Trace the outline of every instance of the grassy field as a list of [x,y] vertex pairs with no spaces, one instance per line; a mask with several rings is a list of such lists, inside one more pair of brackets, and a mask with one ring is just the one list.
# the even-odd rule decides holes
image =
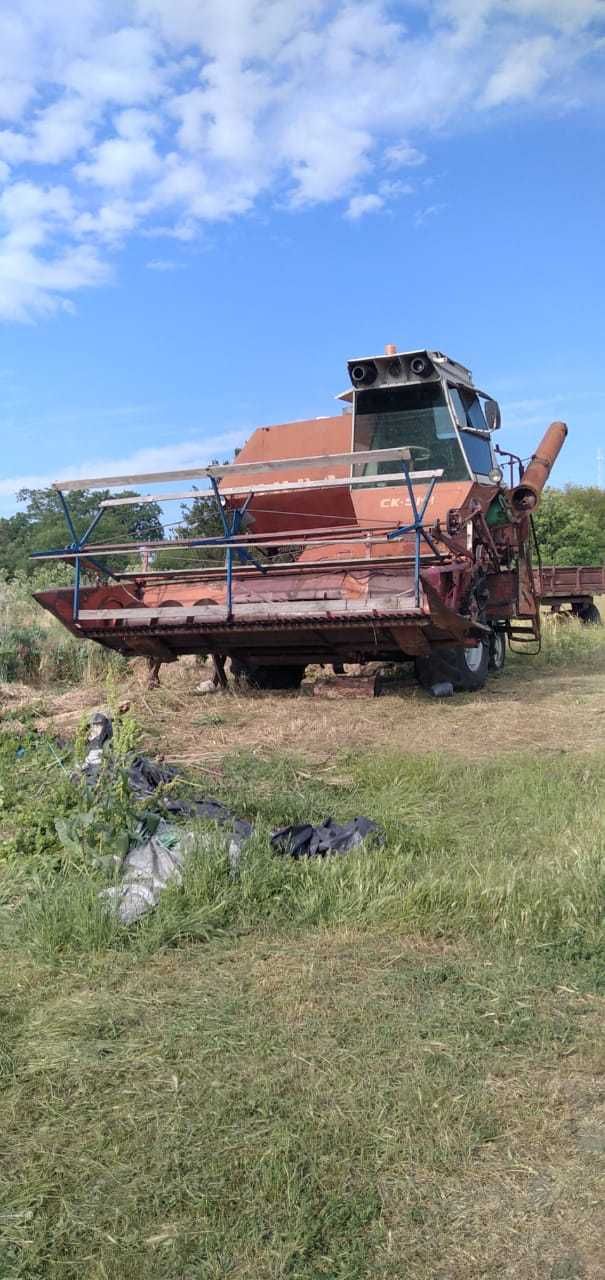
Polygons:
[[[162,690],[150,695],[134,673],[112,672],[110,685],[1,686],[0,793],[0,1280],[220,1280],[361,1280],[371,1276],[393,1280],[596,1280],[605,1276],[605,1052],[602,1045],[605,1004],[605,634],[571,624],[549,628],[544,653],[534,661],[517,659],[481,694],[434,703],[409,682],[376,701],[329,703],[287,695],[194,697],[195,667],[167,670]],[[218,833],[209,853],[203,830],[183,888],[165,893],[157,911],[129,930],[118,927],[100,909],[90,842],[111,840],[120,827],[124,797],[116,783],[81,849],[62,846],[53,827],[56,814],[77,815],[84,802],[69,780],[73,739],[84,711],[129,698],[122,738],[179,762],[198,791],[222,799],[257,825],[237,880],[230,878],[225,843]],[[381,822],[387,844],[326,862],[294,862],[269,853],[268,834],[280,822],[362,813]]]

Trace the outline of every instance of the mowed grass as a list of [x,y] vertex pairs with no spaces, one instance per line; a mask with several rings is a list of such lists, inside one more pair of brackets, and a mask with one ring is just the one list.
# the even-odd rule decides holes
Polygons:
[[317,930],[293,937],[251,937],[156,955],[143,966],[127,957],[56,971],[23,968],[5,993],[6,1019],[1,1179],[2,1277],[251,1277],[337,1277],[596,1276],[602,1274],[600,1207],[603,1193],[602,998],[594,994],[591,970],[571,976],[537,958],[427,944],[396,931]]
[[[352,925],[392,925],[435,938],[489,939],[558,948],[601,946],[605,887],[605,751],[577,756],[563,751],[539,758],[504,756],[467,765],[439,756],[419,757],[386,751],[343,756],[311,772],[301,758],[240,753],[225,758],[220,781],[202,792],[226,801],[238,815],[255,821],[255,835],[244,849],[238,878],[231,877],[225,837],[213,827],[210,852],[207,827],[200,827],[199,851],[190,863],[184,887],[164,894],[157,910],[132,929],[123,929],[108,917],[97,896],[105,880],[90,865],[36,854],[35,872],[27,873],[23,858],[13,858],[0,879],[5,941],[50,964],[91,952],[131,950],[142,955],[193,940],[205,942],[234,931]],[[287,823],[349,818],[361,814],[377,820],[386,835],[385,843],[341,858],[293,861],[272,853],[270,831]]]
[[[0,871],[0,1280],[316,1280],[601,1280],[605,1272],[602,1226],[605,1207],[605,754],[594,733],[580,751],[556,736],[540,754],[526,752],[516,720],[517,750],[511,752],[511,720],[505,692],[484,715],[489,744],[482,758],[414,753],[405,698],[379,699],[371,713],[384,715],[384,741],[351,749],[346,738],[320,762],[254,735],[255,714],[266,714],[264,699],[250,699],[245,711],[256,750],[228,750],[218,767],[199,773],[195,789],[222,799],[257,825],[236,879],[231,879],[224,838],[201,839],[182,888],[165,893],[156,912],[130,930],[117,927],[99,906],[100,873],[50,847],[52,805],[68,783],[51,753],[25,736],[4,751],[6,803],[20,785],[37,817],[18,811],[25,830],[17,840],[8,814],[0,820],[11,832],[11,855]],[[281,823],[361,814],[381,822],[387,843],[328,861],[295,862],[271,854],[268,834]],[[581,632],[564,622],[559,633],[567,654],[542,661],[570,676]],[[592,633],[581,653],[600,679],[602,644]],[[229,719],[231,703],[216,701],[194,714]],[[276,714],[298,715],[296,699],[273,700]],[[541,676],[541,702],[547,715],[550,696]],[[454,700],[443,707],[456,733]]]

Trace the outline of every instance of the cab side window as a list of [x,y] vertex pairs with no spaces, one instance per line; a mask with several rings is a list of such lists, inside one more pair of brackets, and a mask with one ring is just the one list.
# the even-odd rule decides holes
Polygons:
[[482,407],[477,395],[467,397],[466,408],[466,414],[468,425],[476,430],[487,431],[487,426]]
[[458,388],[450,388],[450,394],[456,417],[460,430],[460,436],[470,469],[475,475],[488,475],[493,463],[490,440],[488,435],[482,436],[473,434],[476,431],[489,432],[481,404],[476,394],[470,391],[462,391]]

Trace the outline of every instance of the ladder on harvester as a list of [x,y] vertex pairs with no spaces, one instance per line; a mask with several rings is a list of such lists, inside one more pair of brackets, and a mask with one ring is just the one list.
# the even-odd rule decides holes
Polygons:
[[[518,578],[518,616],[507,621],[507,633],[511,652],[524,653],[528,656],[537,656],[541,648],[540,596],[537,591],[533,572],[530,545],[527,543],[523,549],[525,554],[520,554],[517,568]],[[533,644],[537,647],[529,651],[525,646]],[[513,644],[521,644],[521,649],[515,650]]]
[[[538,611],[535,617],[518,618],[507,621],[507,633],[511,652],[522,652],[529,656],[537,656],[541,648],[541,636],[540,615]],[[533,651],[529,651],[523,647],[517,651],[513,646],[517,644],[524,646],[531,644],[536,646]]]

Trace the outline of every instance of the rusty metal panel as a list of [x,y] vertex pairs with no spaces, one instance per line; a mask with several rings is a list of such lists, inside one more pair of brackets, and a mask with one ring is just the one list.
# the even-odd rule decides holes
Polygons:
[[511,493],[511,505],[518,514],[535,510],[540,500],[540,496],[568,433],[567,425],[557,420],[549,426],[525,470],[521,481]]
[[376,696],[378,691],[378,673],[374,672],[369,674],[321,676],[313,683],[312,690],[313,696],[326,698],[330,700],[338,699],[343,697],[356,699]]

